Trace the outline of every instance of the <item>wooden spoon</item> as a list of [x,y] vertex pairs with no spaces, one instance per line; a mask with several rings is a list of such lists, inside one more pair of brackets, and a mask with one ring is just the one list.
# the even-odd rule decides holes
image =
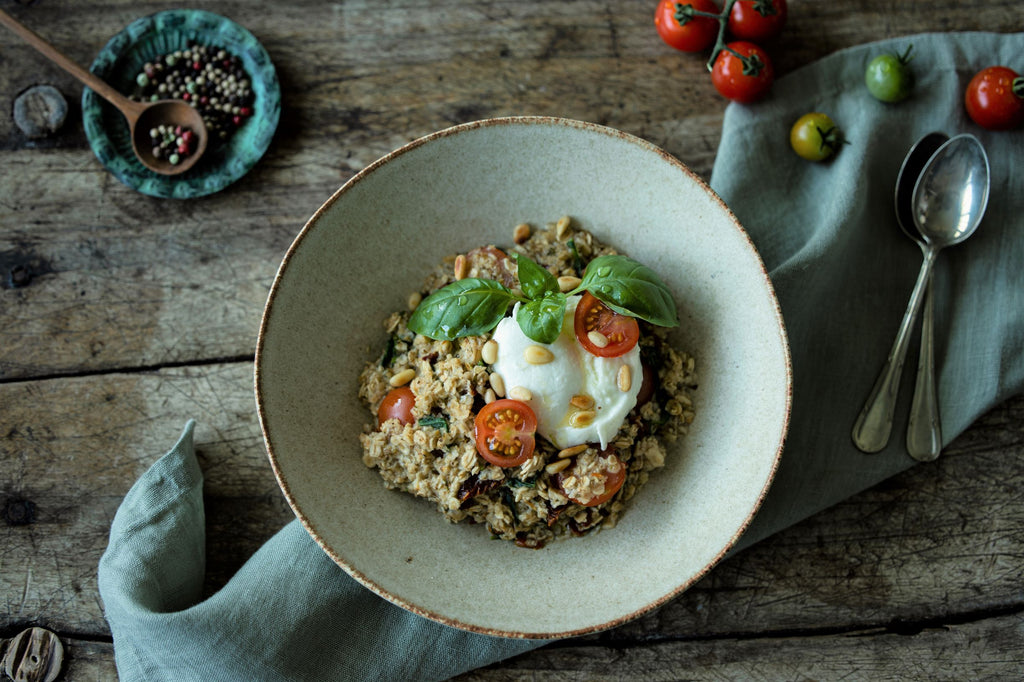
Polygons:
[[[96,76],[68,58],[21,23],[0,9],[0,22],[55,64],[93,90],[121,112],[128,122],[134,151],[140,162],[148,169],[164,175],[176,175],[187,171],[199,161],[206,149],[208,136],[205,124],[199,111],[182,100],[170,99],[147,103],[136,102],[124,96]],[[179,126],[192,130],[196,140],[195,149],[176,164],[171,164],[167,159],[154,157],[150,130],[160,125]]]

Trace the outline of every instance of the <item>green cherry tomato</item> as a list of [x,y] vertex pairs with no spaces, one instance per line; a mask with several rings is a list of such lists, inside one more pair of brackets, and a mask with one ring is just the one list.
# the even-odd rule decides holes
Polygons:
[[841,132],[829,116],[819,112],[812,112],[800,117],[792,127],[790,133],[790,142],[793,149],[800,157],[810,161],[822,161],[832,156],[842,144]]
[[909,66],[912,49],[911,45],[903,55],[891,54],[885,54],[877,56],[869,63],[865,72],[865,83],[872,96],[881,101],[889,103],[899,102],[907,98],[910,94],[914,84],[914,76]]

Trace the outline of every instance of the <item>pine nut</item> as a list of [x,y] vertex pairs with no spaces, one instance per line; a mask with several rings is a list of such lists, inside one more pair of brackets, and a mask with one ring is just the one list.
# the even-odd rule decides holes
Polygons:
[[554,474],[558,473],[562,471],[568,467],[570,463],[570,459],[563,459],[556,461],[549,464],[545,467],[545,471],[549,474]]
[[456,280],[462,280],[467,276],[469,264],[465,256],[461,254],[456,257],[454,265],[454,276]]
[[588,338],[592,344],[599,348],[605,348],[609,342],[608,338],[600,332],[596,331],[590,331],[588,334]]
[[513,235],[513,239],[516,244],[522,244],[531,236],[531,229],[529,225],[525,223],[521,223],[514,228]]
[[557,278],[558,285],[561,292],[564,293],[571,291],[581,284],[581,280],[579,277],[571,276],[562,276]]
[[597,416],[595,411],[591,410],[584,410],[573,414],[570,418],[569,422],[571,427],[578,428],[582,428],[591,424]]
[[497,397],[493,389],[488,388],[484,394],[484,398],[485,404],[489,404],[496,401]]
[[532,392],[528,389],[522,386],[517,385],[508,390],[508,397],[524,402],[529,402],[532,398]]
[[621,392],[628,392],[631,387],[631,370],[629,365],[622,365],[617,374],[616,382],[618,387]]
[[418,292],[413,292],[408,299],[408,308],[411,312],[416,309],[422,300],[422,295]]
[[440,347],[441,352],[445,354],[449,354],[452,349],[452,342],[449,340],[445,340],[441,342]]
[[570,400],[570,405],[580,409],[589,409],[593,407],[595,403],[594,399],[590,396],[585,394],[575,394]]
[[484,344],[481,351],[481,356],[484,362],[488,364],[493,364],[496,362],[498,355],[498,344],[493,338]]
[[389,379],[389,384],[394,387],[399,387],[408,384],[415,376],[415,370],[411,368],[407,368],[394,375]]
[[556,222],[556,239],[561,240],[566,234],[570,226],[571,220],[569,216],[563,216]]
[[561,459],[570,458],[583,452],[588,448],[587,443],[578,445],[563,449],[558,452],[557,457]]
[[497,397],[505,397],[505,387],[503,377],[497,373],[490,373],[489,382]]
[[547,364],[553,361],[554,357],[553,353],[548,349],[538,345],[531,345],[526,348],[524,352],[524,358],[527,363],[537,365]]

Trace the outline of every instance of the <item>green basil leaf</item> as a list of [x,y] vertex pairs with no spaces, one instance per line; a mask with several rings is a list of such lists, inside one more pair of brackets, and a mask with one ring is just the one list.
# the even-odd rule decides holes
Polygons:
[[423,427],[431,427],[437,429],[437,430],[448,431],[448,421],[443,417],[431,415],[425,417],[419,418],[417,422],[418,426]]
[[653,270],[630,258],[619,255],[605,255],[592,260],[588,265],[577,291],[586,290],[618,313],[636,317],[656,325],[667,327],[679,326],[678,313],[670,291]]
[[520,305],[516,314],[516,320],[524,334],[531,339],[540,343],[550,344],[556,340],[561,332],[565,313],[566,301],[566,296],[560,292],[546,294],[543,298],[524,303]]
[[517,263],[518,277],[522,291],[529,299],[541,299],[545,294],[559,292],[557,278],[546,269],[536,263],[526,256],[518,253],[512,253],[513,257]]
[[497,281],[475,278],[468,278],[451,283],[435,292],[421,302],[408,321],[407,327],[415,332],[436,340],[453,340],[457,338],[483,334],[494,328],[506,313],[508,306],[516,297],[511,291]]

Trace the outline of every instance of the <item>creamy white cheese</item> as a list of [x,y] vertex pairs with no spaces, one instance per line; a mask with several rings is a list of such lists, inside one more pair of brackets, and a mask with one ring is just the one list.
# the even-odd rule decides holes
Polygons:
[[[518,386],[527,389],[531,397],[528,403],[537,416],[539,433],[560,448],[586,443],[599,443],[605,448],[621,426],[626,416],[635,405],[642,381],[642,370],[638,345],[620,357],[606,358],[594,356],[581,346],[575,338],[574,315],[580,296],[571,296],[568,301],[561,333],[553,344],[541,344],[528,338],[514,319],[520,304],[515,305],[512,317],[505,318],[497,326],[493,336],[498,346],[497,360],[491,369],[501,375],[507,392]],[[527,349],[532,346],[541,346],[551,352],[553,359],[546,364],[531,364],[527,359]],[[619,373],[623,366],[629,366],[630,384],[628,390],[622,391],[619,386]],[[595,414],[590,424],[574,426],[572,422],[588,421],[573,415],[592,410]],[[577,404],[586,404],[587,397],[593,400],[593,407],[581,408],[572,404],[575,396]]]

